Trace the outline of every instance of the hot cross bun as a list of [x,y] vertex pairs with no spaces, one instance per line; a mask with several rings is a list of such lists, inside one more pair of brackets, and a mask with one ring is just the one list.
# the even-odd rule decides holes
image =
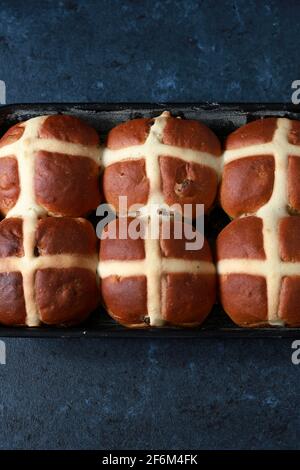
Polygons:
[[[200,325],[208,315],[215,301],[215,291],[216,277],[209,246],[205,239],[203,247],[191,251],[187,245],[188,240],[184,227],[180,222],[183,237],[175,240],[174,223],[170,224],[170,232],[168,232],[169,222],[163,220],[158,224],[159,236],[156,240],[152,234],[149,220],[143,219],[124,219],[125,229],[125,236],[131,223],[139,224],[143,233],[143,238],[122,238],[118,223],[114,239],[110,235],[100,241],[100,261],[98,270],[101,280],[102,296],[107,309],[111,316],[123,325],[133,327],[162,326],[166,324],[185,327]],[[113,228],[114,221],[106,227],[106,234]]]
[[16,125],[10,129],[6,133],[0,140],[0,211],[5,215],[9,213],[16,215],[23,215],[28,208],[42,214],[77,217],[85,215],[96,208],[100,202],[99,179],[100,156],[99,139],[97,132],[82,121],[72,116],[62,115],[37,117]]
[[226,142],[220,200],[223,208],[232,217],[241,217],[230,223],[218,237],[217,244],[221,300],[226,311],[237,324],[247,326],[283,325],[300,326],[300,262],[299,244],[300,236],[300,216],[298,216],[300,205],[300,122],[279,118],[269,118],[247,124],[231,134]]
[[99,138],[96,131],[80,120],[71,116],[55,115],[37,117],[16,125],[7,131],[0,141],[0,211],[7,217],[0,224],[0,323],[8,325],[19,325],[36,326],[41,323],[70,325],[84,320],[100,301],[96,279],[97,258],[96,249],[96,237],[92,225],[85,220],[66,217],[48,219],[46,215],[81,217],[96,208],[100,200],[99,182],[100,160]]
[[[185,204],[191,204],[194,217],[196,204],[204,204],[206,213],[212,207],[216,195],[221,159],[221,149],[219,141],[213,132],[203,124],[197,121],[181,119],[173,117],[166,111],[160,116],[153,119],[144,118],[134,119],[119,125],[111,130],[108,136],[106,149],[103,154],[103,164],[105,168],[103,179],[103,187],[105,198],[115,211],[119,212],[119,196],[127,196],[128,211],[131,206],[138,204],[142,206],[141,213],[148,216],[153,210],[154,203],[159,209],[177,205],[180,212]],[[132,215],[140,212],[132,210]]]
[[0,221],[0,323],[7,325],[17,325],[38,326],[41,322],[50,325],[69,325],[78,323],[86,318],[96,307],[99,301],[99,295],[96,274],[97,265],[96,236],[92,225],[87,220],[70,218],[45,218],[38,220],[36,226],[32,232],[30,238],[26,238],[24,232],[24,220],[20,218],[8,218]]

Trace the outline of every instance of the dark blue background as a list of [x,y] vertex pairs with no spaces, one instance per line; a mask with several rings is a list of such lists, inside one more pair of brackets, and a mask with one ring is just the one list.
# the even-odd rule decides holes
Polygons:
[[[7,366],[0,366],[0,448],[19,448],[177,449],[210,448],[299,448],[300,420],[299,396],[300,386],[300,368],[291,364],[291,340],[197,340],[193,339],[147,340],[136,339],[62,340],[7,340]],[[295,1],[99,1],[15,1],[0,1],[0,78],[6,82],[8,102],[73,101],[290,101],[292,80],[300,79],[299,47],[300,3]]]

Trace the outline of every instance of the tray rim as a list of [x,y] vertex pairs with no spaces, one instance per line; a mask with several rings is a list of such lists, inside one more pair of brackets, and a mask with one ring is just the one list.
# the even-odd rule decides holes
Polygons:
[[[136,329],[129,329],[117,324],[95,328],[91,326],[81,326],[65,328],[61,327],[39,327],[35,328],[21,327],[10,327],[0,326],[0,338],[41,338],[72,339],[87,338],[91,339],[102,338],[117,338],[152,339],[160,338],[167,339],[184,339],[188,338],[199,339],[230,339],[234,338],[243,339],[253,339],[270,338],[274,339],[289,338],[300,338],[300,328],[275,327],[263,328],[241,328],[232,323],[232,327],[208,328],[182,329],[178,328]],[[20,110],[30,109],[30,107],[46,107],[45,114],[48,108],[69,108],[93,111],[94,107],[96,112],[125,110],[132,107],[136,109],[154,111],[162,109],[186,108],[190,107],[194,109],[200,108],[206,111],[212,111],[220,108],[239,111],[243,113],[264,111],[293,113],[300,114],[300,106],[289,102],[204,102],[112,102],[108,103],[95,101],[91,102],[47,102],[15,103],[0,104],[0,125],[2,125],[2,114],[13,114]]]

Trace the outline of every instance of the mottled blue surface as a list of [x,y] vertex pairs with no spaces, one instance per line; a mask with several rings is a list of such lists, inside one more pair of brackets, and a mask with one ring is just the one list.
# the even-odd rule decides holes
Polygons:
[[[299,396],[300,386],[300,367],[291,364],[291,341],[287,340],[145,340],[136,339],[58,340],[7,340],[7,366],[0,366],[0,448],[122,448],[188,448],[299,448],[300,426]],[[0,1],[0,78],[7,83],[8,102],[67,101],[290,101],[291,81],[300,79],[299,60],[299,42],[300,4],[295,1],[125,1],[15,1]]]

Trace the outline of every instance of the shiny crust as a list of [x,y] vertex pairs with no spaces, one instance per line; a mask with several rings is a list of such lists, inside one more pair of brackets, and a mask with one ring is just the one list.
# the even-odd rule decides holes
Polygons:
[[232,217],[236,217],[246,213],[253,213],[257,210],[269,200],[272,194],[274,181],[274,160],[273,156],[267,155],[248,157],[233,161],[224,166],[220,197],[221,204],[224,210]]
[[277,118],[267,118],[265,119],[257,120],[253,122],[246,124],[230,134],[227,138],[225,144],[225,149],[230,150],[237,149],[253,145],[262,144],[270,142],[273,138],[273,136],[277,126]]
[[235,258],[242,259],[265,259],[265,256],[262,231],[263,227],[262,219],[252,216],[251,216],[233,221],[222,230],[217,239],[217,254],[218,260]]
[[125,326],[132,327],[145,327],[147,320],[147,282],[145,276],[138,276],[121,278],[117,276],[109,276],[101,281],[102,293],[102,297],[104,302],[107,307],[109,313],[116,321]]
[[15,205],[18,199],[20,192],[19,181],[18,168],[18,164],[16,159],[12,156],[8,157],[4,157],[0,158],[0,212],[5,216],[11,208]]
[[[233,321],[240,326],[267,326],[267,300],[266,279],[262,276],[249,275],[246,273],[240,273],[236,274],[219,275],[219,281],[220,299],[224,309]],[[253,259],[264,260],[265,256],[262,231],[263,227],[262,219],[252,216],[233,221],[222,230],[217,239],[217,255],[218,261],[225,259]]]
[[[96,258],[97,248],[97,239],[92,225],[87,220],[66,218],[46,218],[38,221],[35,234],[35,256],[68,255],[78,256],[78,267],[64,268],[64,257],[60,258],[57,268],[41,268],[35,272],[35,296],[41,321],[50,324],[75,324],[86,318],[99,302],[99,292],[95,272],[80,267],[80,257]],[[37,202],[51,214],[62,216],[77,216],[84,215],[96,208],[100,201],[99,180],[99,168],[94,159],[88,157],[84,147],[92,147],[96,150],[99,145],[99,137],[96,131],[74,116],[49,116],[39,121],[38,138],[47,140],[56,139],[62,143],[69,143],[82,146],[82,156],[76,156],[40,151],[35,156],[35,171],[33,182]],[[26,316],[22,276],[21,272],[0,273],[0,323],[14,325],[26,323]],[[20,189],[17,155],[8,155],[0,159],[0,211],[5,214],[14,207],[19,197]],[[13,269],[22,269],[13,258],[24,256],[23,239],[23,219],[9,218],[0,223],[0,258],[12,257]],[[23,135],[26,122],[12,127],[0,140],[0,148],[17,142]],[[42,144],[47,147],[47,141]]]
[[2,137],[0,140],[0,148],[11,144],[15,142],[21,138],[24,132],[24,123],[18,123],[10,128]]
[[73,116],[63,115],[54,115],[46,118],[46,119],[39,130],[39,137],[46,139],[57,139],[66,142],[88,146],[96,146],[100,144],[99,136],[95,130],[83,121]]
[[169,117],[163,134],[163,142],[164,144],[197,150],[219,156],[221,155],[221,146],[219,141],[215,134],[206,126],[199,121],[180,119]]
[[[127,236],[131,222],[132,223],[136,224],[137,220],[132,218],[124,219],[116,219],[108,224],[104,229],[103,238],[100,244],[100,259],[104,261],[115,260],[125,261],[132,260],[140,260],[145,258],[144,240],[140,238],[132,239]],[[124,231],[124,239],[120,239],[120,234],[123,229]],[[116,238],[113,238],[114,234]]]
[[183,208],[185,204],[193,204],[193,216],[196,217],[195,208],[195,204],[204,204],[206,213],[211,208],[216,196],[218,182],[216,172],[209,167],[194,163],[186,162],[178,158],[164,156],[159,159],[162,182],[162,190],[165,202],[169,205],[180,204]]
[[[215,200],[218,182],[216,173],[213,169],[200,164],[201,158],[198,163],[193,162],[189,163],[171,156],[160,156],[159,161],[161,176],[162,191],[165,203],[169,205],[178,204],[205,204],[205,211],[209,210]],[[103,182],[105,199],[118,211],[118,195],[128,196],[128,206],[135,204],[146,204],[149,196],[149,183],[146,173],[145,164],[141,155],[141,160],[127,160],[109,165],[104,171]],[[219,140],[212,131],[203,124],[198,121],[179,119],[168,116],[162,137],[163,144],[181,148],[204,152],[217,156],[221,156],[221,148]],[[149,129],[154,120],[148,119],[135,119],[116,126],[109,133],[107,141],[107,148],[111,150],[117,150],[128,147],[144,144],[149,134]]]
[[41,151],[36,155],[35,176],[35,190],[37,203],[46,208],[49,213],[56,215],[75,217],[86,215],[98,206],[100,202],[99,177],[99,170],[97,164],[92,160],[87,157],[81,157]]
[[292,120],[291,123],[292,123],[290,131],[288,137],[288,141],[293,145],[300,145],[300,122],[296,120]]
[[268,324],[267,313],[267,296],[266,279],[263,277],[244,274],[229,274],[225,275],[221,275],[219,279],[220,294],[220,298],[224,309],[233,321],[236,324],[244,327],[267,326]]
[[[35,282],[36,300],[42,322],[51,325],[57,324],[66,326],[79,323],[87,318],[92,311],[98,306],[100,294],[96,279],[96,273],[86,269],[80,268],[80,260],[77,267],[54,269],[41,269],[36,272]],[[39,221],[36,231],[36,251],[38,255],[43,256],[59,254],[69,254],[91,257],[96,255],[97,240],[93,227],[87,220],[67,218],[47,218]]]
[[23,244],[23,228],[22,230],[23,223],[22,219],[16,218],[8,218],[10,219],[5,219],[0,222],[0,258],[11,257],[20,257],[24,255]]
[[86,319],[91,312],[96,308],[99,300],[99,293],[95,274],[89,270],[81,268],[70,268],[66,269],[44,269],[36,271],[35,284],[36,300],[40,315],[41,321],[49,325],[73,325],[81,322]]
[[148,136],[150,127],[154,120],[150,119],[134,119],[118,125],[111,130],[108,135],[107,142],[107,146],[109,149],[116,150],[132,146],[139,145],[143,144],[146,140]]
[[[235,160],[225,165],[220,198],[222,206],[230,216],[235,217],[255,212],[266,203],[272,196],[274,180],[274,157],[270,155],[256,155]],[[220,296],[224,308],[235,322],[243,326],[259,326],[268,325],[266,279],[262,276],[251,276],[246,273],[234,274],[220,275]],[[257,217],[246,217],[230,223],[217,238],[217,252],[219,260],[236,258],[245,259],[264,259],[262,224]],[[271,118],[256,121],[245,126],[232,133],[226,140],[226,150],[235,149],[238,156],[238,149],[248,146],[268,143],[273,139],[277,124],[277,119]],[[278,222],[278,232],[279,252],[282,262],[300,262],[299,242],[300,238],[300,217],[294,215],[281,218]],[[299,308],[296,303],[300,301],[298,290],[300,276],[282,277],[279,293],[279,316],[287,326],[299,326]],[[299,189],[300,167],[300,158],[290,155],[288,161],[287,185],[288,189],[288,210],[290,214],[297,214],[300,208],[300,193]],[[300,123],[296,121],[290,121],[291,129],[288,136],[288,143],[295,145],[300,145]]]
[[[161,298],[162,316],[168,324],[186,326],[195,326],[203,322],[213,306],[215,300],[216,278],[214,274],[204,274],[198,275],[183,272],[178,274],[162,273],[161,280]],[[114,275],[109,276],[101,280],[102,297],[109,313],[115,320],[124,325],[132,327],[146,327],[149,323],[147,319],[147,280],[142,271],[141,266],[141,275],[126,277],[121,277]],[[145,256],[144,241],[140,239],[135,240],[111,239],[101,240],[100,249],[100,262],[112,260],[128,261],[133,260],[143,260]],[[167,223],[165,221],[160,228],[160,248],[162,257],[190,260],[212,261],[209,245],[205,239],[202,250],[186,251],[185,246],[186,238],[180,239],[174,239],[174,226],[170,231],[172,239],[168,240],[162,238]],[[109,224],[110,228],[113,222]]]
[[[204,243],[202,249],[192,250],[186,250],[185,247],[187,240],[192,234],[196,234],[196,230],[187,224],[182,225],[180,221],[171,224],[171,232],[170,230],[171,237],[168,239],[164,234],[168,226],[168,222],[162,222],[160,230],[160,248],[162,256],[168,258],[173,258],[189,260],[202,261],[212,261],[211,251],[208,243],[206,239],[204,239]],[[180,239],[176,239],[174,236],[176,225],[177,225],[182,227],[183,237]]]
[[106,201],[119,212],[120,211],[119,204],[119,196],[122,195],[127,197],[127,209],[128,211],[133,204],[140,204],[144,205],[147,203],[149,192],[149,181],[146,176],[145,163],[145,159],[140,160],[119,162],[111,165],[105,170],[103,177],[103,190]]
[[300,262],[300,216],[295,216],[291,217],[286,217],[280,220],[279,227],[279,241],[280,255],[282,260],[286,262]]
[[53,255],[65,253],[70,254],[93,256],[95,254],[97,246],[97,239],[92,224],[84,219],[66,218],[48,218],[40,220],[38,223],[36,231],[36,248],[37,252],[40,256],[47,255]]
[[[62,216],[75,216],[84,215],[96,208],[100,201],[99,178],[99,169],[97,164],[92,158],[40,151],[35,157],[35,169],[34,182],[37,202],[51,214]],[[96,272],[80,267],[80,257],[77,267],[63,268],[64,258],[62,257],[62,265],[54,269],[40,269],[35,274],[35,295],[42,322],[53,324],[71,324],[81,322],[96,307],[99,300],[99,291],[96,279]],[[92,225],[87,220],[66,218],[48,218],[37,221],[35,253],[36,256],[69,255],[88,257],[96,257],[97,247],[97,239]],[[85,123],[72,116],[51,116],[43,120],[38,130],[38,137],[45,140],[57,139],[62,142],[66,142],[85,147],[99,147],[99,138],[97,132]],[[19,271],[0,274],[0,322],[12,325],[24,324],[26,320],[22,275]],[[0,158],[0,211],[5,214],[14,207],[19,197],[20,189],[17,160],[15,154]],[[8,218],[0,223],[0,258],[24,256],[23,239],[23,219]],[[22,137],[26,123],[22,123],[10,128],[0,141],[0,148],[12,144]],[[83,156],[86,150],[82,147]]]
[[213,307],[216,291],[215,275],[209,275],[177,274],[166,274],[162,279],[162,317],[169,323],[176,326],[184,326],[189,327],[200,325],[205,319]]
[[[61,153],[52,153],[45,151],[40,151],[36,156],[34,181],[37,203],[46,209],[50,215],[69,216],[76,217],[86,215],[97,207],[100,203],[99,168],[94,160],[85,156],[74,156]],[[72,116],[55,115],[46,118],[38,130],[38,137],[48,140],[57,139],[63,143],[66,142],[87,147],[98,147],[100,143],[98,133],[84,122]],[[0,211],[5,215],[13,208],[17,201],[20,193],[18,167],[18,163],[14,155],[9,155],[0,159]],[[9,129],[0,141],[0,148],[12,144],[21,138],[24,132],[26,122],[16,125]]]
[[288,171],[288,193],[289,207],[292,213],[300,213],[300,157],[296,156],[289,156]]
[[23,289],[23,285],[22,274],[18,272],[12,272],[8,273],[0,273],[0,323],[9,326],[13,326],[24,325],[26,317],[25,304]]
[[287,326],[296,327],[300,327],[300,276],[292,276],[283,278],[282,282],[280,299],[279,308],[280,316]]
[[[141,233],[144,234],[143,224],[136,219],[132,218],[116,219],[110,222],[104,229],[104,233],[103,238],[100,244],[100,260],[106,261],[113,260],[127,261],[134,260],[141,260],[145,258],[145,253],[144,240],[140,237],[136,239],[129,238],[125,239],[130,229],[130,224],[134,224],[134,228]],[[173,258],[191,260],[208,261],[212,261],[211,251],[208,243],[205,238],[203,246],[200,250],[186,250],[185,246],[188,241],[192,241],[191,236],[196,234],[195,229],[190,225],[186,224],[182,225],[180,221],[174,223],[172,220],[170,223],[170,231],[168,229],[169,221],[160,221],[160,246],[161,256],[167,258]],[[177,240],[174,236],[176,225],[181,226],[182,238]],[[166,234],[170,232],[170,238],[168,240]],[[122,235],[124,239],[119,238],[122,229]],[[109,231],[113,235],[109,237]]]
[[[80,259],[77,267],[65,269],[58,264],[57,269],[40,269],[35,274],[35,294],[41,321],[51,325],[60,324],[66,325],[78,323],[86,318],[96,307],[99,301],[99,291],[96,279],[96,272],[80,268]],[[93,227],[87,220],[81,219],[59,218],[46,218],[39,220],[36,230],[36,247],[35,252],[36,256],[42,256],[61,255],[65,254],[89,257],[96,257],[97,241]],[[0,273],[0,324],[13,325],[25,324],[26,317],[23,287],[22,274],[18,272]],[[24,255],[23,244],[23,220],[19,218],[8,218],[0,222],[0,258],[13,257],[20,257]]]
[[[222,304],[225,310],[235,323],[242,326],[262,326],[267,325],[266,309],[267,305],[267,295],[265,285],[266,281],[264,277],[254,276],[241,273],[239,274],[220,275],[220,296]],[[262,230],[262,220],[256,217],[248,217],[232,221],[219,235],[217,241],[217,252],[218,260],[235,258],[242,259],[265,259],[263,247]],[[278,234],[280,255],[283,262],[300,262],[300,249],[299,245],[300,235],[300,216],[290,216],[282,218],[279,222]],[[300,276],[292,276],[290,277],[283,277],[280,292],[279,313],[281,319],[285,321],[287,326],[300,326],[300,314],[299,307],[300,297],[298,291],[300,287]]]

